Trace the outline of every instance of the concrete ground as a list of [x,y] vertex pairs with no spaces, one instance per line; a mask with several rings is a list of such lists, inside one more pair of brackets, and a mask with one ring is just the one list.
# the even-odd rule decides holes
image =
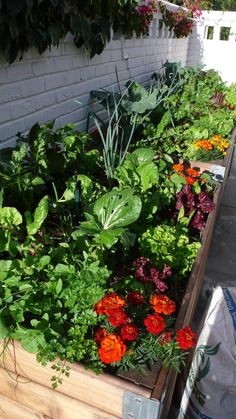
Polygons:
[[[199,332],[200,324],[210,298],[213,288],[218,285],[226,287],[231,287],[236,286],[236,151],[235,149],[229,176],[222,199],[209,252],[207,264],[205,272],[203,285],[197,307],[192,326],[194,330]],[[173,403],[168,419],[176,419],[178,415],[178,406]]]

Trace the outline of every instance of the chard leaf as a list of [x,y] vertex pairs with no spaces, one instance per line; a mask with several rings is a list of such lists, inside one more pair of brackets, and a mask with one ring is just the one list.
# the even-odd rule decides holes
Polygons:
[[49,207],[48,202],[48,196],[46,196],[42,198],[38,205],[34,213],[34,218],[32,223],[31,221],[28,225],[27,223],[27,231],[29,235],[33,235],[37,233],[47,216],[48,214]]
[[16,226],[22,223],[22,217],[18,210],[16,208],[12,207],[2,207],[4,208],[0,208],[0,225],[7,226]]

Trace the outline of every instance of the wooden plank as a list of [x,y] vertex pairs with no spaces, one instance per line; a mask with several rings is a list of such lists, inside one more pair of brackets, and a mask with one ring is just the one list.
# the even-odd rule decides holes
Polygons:
[[[127,381],[117,377],[106,374],[97,375],[91,371],[85,371],[82,365],[76,363],[71,364],[70,378],[65,377],[62,385],[59,385],[58,389],[52,392],[62,394],[94,407],[99,410],[103,411],[115,417],[122,417],[122,412],[123,395],[126,390],[150,399],[150,391],[141,387],[139,387]],[[0,358],[0,365],[10,371],[28,379],[32,379],[37,383],[51,389],[51,385],[50,380],[53,374],[53,370],[48,366],[44,367],[38,364],[34,355],[24,351],[19,343],[15,342],[13,347],[11,344],[5,354],[4,359]]]
[[[90,405],[87,405],[77,400],[34,382],[35,381],[26,382],[24,378],[13,373],[10,376],[4,369],[0,368],[1,380],[0,391],[1,395],[15,402],[23,408],[28,408],[37,413],[38,416],[32,416],[32,418],[38,417],[43,418],[48,417],[54,419],[106,419],[121,418],[121,415],[117,416],[108,414],[108,413],[99,410]],[[8,408],[12,405],[9,403]],[[14,419],[10,415],[9,418]]]
[[45,419],[45,416],[25,407],[18,403],[0,394],[0,419]]
[[[192,271],[187,287],[176,322],[175,329],[183,328],[191,323],[196,307],[203,281],[204,275],[211,239],[220,203],[220,199],[222,192],[222,187],[221,185],[215,194],[214,199],[216,206],[215,210],[209,215],[207,225],[202,238],[202,245],[199,251],[195,262]],[[151,398],[162,401],[161,417],[165,419],[168,413],[173,394],[177,376],[176,372],[172,370],[167,370],[163,368],[157,378],[155,386],[152,393]]]

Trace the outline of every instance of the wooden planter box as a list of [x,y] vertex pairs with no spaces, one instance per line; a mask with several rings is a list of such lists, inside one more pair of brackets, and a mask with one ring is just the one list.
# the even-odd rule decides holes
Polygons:
[[[148,375],[139,374],[134,372],[126,373],[121,376],[114,376],[104,373],[98,376],[94,373],[84,369],[82,365],[75,363],[71,366],[70,377],[64,378],[63,383],[56,390],[52,390],[50,380],[54,371],[48,366],[44,367],[38,364],[34,354],[30,354],[24,351],[19,343],[13,341],[2,355],[0,359],[0,371],[1,375],[0,390],[0,418],[13,419],[31,419],[35,418],[62,419],[146,419],[165,419],[168,413],[177,376],[176,372],[162,368],[161,364],[157,364]],[[214,198],[216,209],[209,215],[202,239],[202,245],[197,255],[176,322],[176,328],[181,328],[190,324],[193,317],[201,288],[211,239],[225,181],[217,189]],[[197,164],[193,162],[193,167],[197,165],[201,168],[211,170],[214,166],[209,163]],[[227,163],[226,172],[229,170],[232,154]]]

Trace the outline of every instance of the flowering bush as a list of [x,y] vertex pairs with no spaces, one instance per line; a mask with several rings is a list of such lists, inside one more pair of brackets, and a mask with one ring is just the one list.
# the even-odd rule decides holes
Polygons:
[[194,0],[185,0],[183,1],[181,0],[174,3],[184,7],[182,9],[181,7],[176,11],[170,11],[163,3],[160,7],[163,15],[163,19],[166,26],[171,30],[173,29],[174,33],[177,38],[187,37],[192,31],[193,26],[193,22],[192,17],[196,18],[200,17],[202,13],[200,7],[201,2]]
[[[149,281],[152,269],[158,272],[150,260],[141,257],[132,263],[135,269],[134,275],[124,280],[123,291],[119,291],[123,287],[119,283],[117,286],[118,290],[108,293],[100,300],[95,304],[94,309],[97,314],[100,325],[94,336],[95,341],[98,347],[98,352],[101,362],[106,365],[109,364],[118,367],[122,370],[135,365],[136,369],[145,366],[144,360],[150,363],[155,362],[157,356],[163,360],[166,366],[171,366],[177,369],[184,360],[187,350],[193,347],[196,342],[196,337],[189,327],[179,330],[175,334],[171,326],[173,322],[174,318],[172,317],[176,310],[176,305],[174,301],[164,293],[167,287],[161,292],[156,286],[155,282]],[[167,347],[172,350],[172,357],[168,358],[166,353]],[[170,269],[166,266],[168,273],[167,278],[171,275]],[[140,272],[140,267],[145,268],[147,272]],[[139,357],[141,352],[144,357]],[[152,347],[150,351],[150,344]]]
[[196,158],[203,159],[205,154],[209,155],[209,159],[216,159],[226,155],[230,144],[228,140],[224,139],[221,135],[217,134],[213,135],[210,139],[204,140],[196,140],[194,143],[194,147],[197,151],[196,156]]
[[148,31],[149,26],[151,23],[153,19],[154,15],[157,11],[157,1],[155,0],[148,0],[148,4],[144,4],[137,7],[138,13],[145,18],[144,19],[145,26],[147,29]]

